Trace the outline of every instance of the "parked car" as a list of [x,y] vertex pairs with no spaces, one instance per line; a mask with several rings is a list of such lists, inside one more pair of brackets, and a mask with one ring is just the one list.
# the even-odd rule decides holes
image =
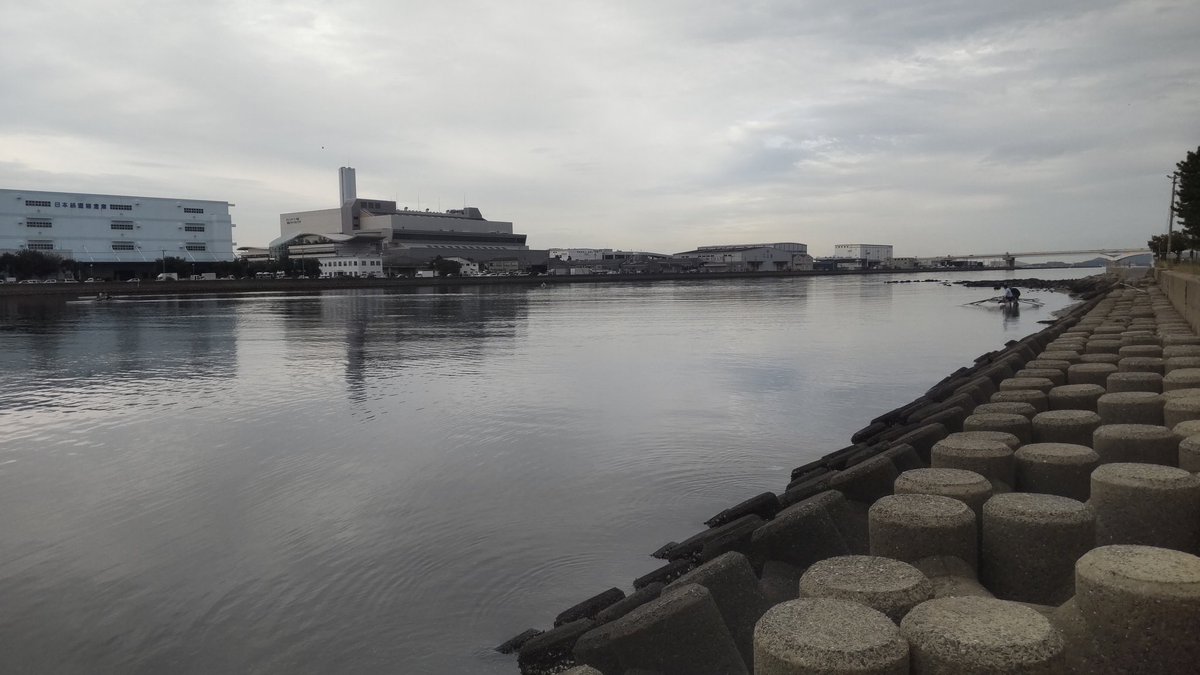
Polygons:
[[86,283],[96,283],[98,280],[94,278],[89,277],[83,282]]

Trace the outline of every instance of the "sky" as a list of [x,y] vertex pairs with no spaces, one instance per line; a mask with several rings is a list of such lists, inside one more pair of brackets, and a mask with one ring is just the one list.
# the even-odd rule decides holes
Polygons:
[[1200,147],[1200,6],[1195,0],[959,0],[543,1],[173,0],[0,1],[0,187],[230,201],[237,245],[263,245],[279,235],[279,213],[337,206],[339,165],[357,168],[358,195],[434,211],[476,205],[488,219],[511,221],[532,247],[599,247],[672,253],[704,245],[783,241],[807,243],[812,255],[831,255],[834,243],[893,243],[897,256],[1135,247],[1167,228],[1171,172],[1188,151]]

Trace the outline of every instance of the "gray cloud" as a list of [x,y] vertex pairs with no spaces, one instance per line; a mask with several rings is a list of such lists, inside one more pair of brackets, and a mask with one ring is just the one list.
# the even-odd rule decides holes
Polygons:
[[1194,39],[1200,7],[1186,0],[979,3],[967,0],[874,3],[767,1],[731,3],[660,2],[496,3],[479,2],[141,2],[127,1],[10,7],[0,31],[0,77],[8,104],[0,107],[0,184],[17,187],[228,199],[236,204],[239,244],[264,243],[277,235],[278,212],[331,205],[339,164],[358,166],[360,193],[436,208],[476,203],[491,217],[513,220],[534,246],[593,245],[676,251],[707,243],[770,239],[804,241],[822,255],[837,241],[866,240],[896,243],[898,255],[1005,247],[1013,240],[1053,247],[1139,244],[1162,226],[1168,187],[1163,177],[1186,150],[1200,144],[1200,48]]

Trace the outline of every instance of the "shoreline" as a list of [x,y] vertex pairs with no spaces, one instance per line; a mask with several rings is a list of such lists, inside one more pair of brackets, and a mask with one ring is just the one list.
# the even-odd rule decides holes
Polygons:
[[[89,296],[103,291],[115,296],[144,295],[197,295],[275,292],[286,293],[349,289],[475,286],[539,286],[544,285],[679,281],[718,281],[730,279],[752,279],[897,274],[959,273],[987,271],[992,268],[972,269],[923,268],[919,269],[893,269],[817,271],[706,273],[669,273],[653,274],[491,277],[409,278],[371,279],[367,278],[238,280],[112,282],[36,284],[0,283],[0,297],[66,297]],[[1065,267],[1020,268],[1023,272],[1050,269],[1095,269],[1097,274],[1103,274],[1104,268],[1079,268]]]

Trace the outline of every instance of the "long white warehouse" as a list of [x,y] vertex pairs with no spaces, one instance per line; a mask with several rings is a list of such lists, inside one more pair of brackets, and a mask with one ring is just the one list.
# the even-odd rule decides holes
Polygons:
[[167,256],[194,262],[233,261],[232,224],[228,202],[218,201],[0,189],[0,252],[35,250],[50,253],[82,263],[149,263]]

